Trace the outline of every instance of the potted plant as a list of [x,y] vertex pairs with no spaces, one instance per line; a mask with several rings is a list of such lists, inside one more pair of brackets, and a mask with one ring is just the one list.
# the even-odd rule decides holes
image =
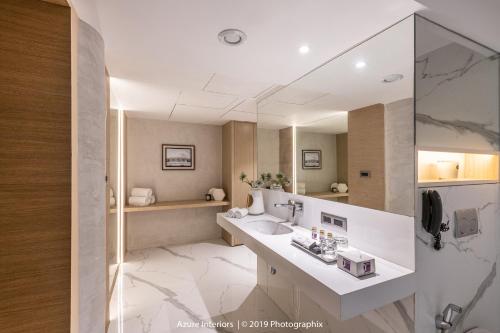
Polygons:
[[277,179],[273,180],[273,184],[271,187],[271,189],[280,189],[278,190],[285,189],[283,188],[290,185],[290,182],[288,178],[282,173],[278,173],[277,175],[276,173],[276,178]]

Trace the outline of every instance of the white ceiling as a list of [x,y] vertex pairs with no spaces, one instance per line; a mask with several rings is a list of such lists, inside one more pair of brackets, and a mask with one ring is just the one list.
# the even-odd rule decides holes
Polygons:
[[[96,7],[100,30],[105,41],[107,66],[113,78],[111,86],[116,100],[112,107],[126,109],[129,116],[149,117],[182,121],[221,124],[231,119],[256,121],[256,100],[271,90],[287,84],[355,44],[421,8],[419,4],[411,0],[359,0],[353,1],[341,0],[249,0],[245,1],[223,0],[151,0],[147,1],[127,0],[72,0],[78,12],[87,13],[91,4]],[[220,44],[216,35],[225,28],[239,28],[249,36],[242,46],[231,47]],[[304,44],[310,45],[310,54],[300,54],[297,50]]]
[[[267,128],[281,128],[293,125],[307,128],[310,131],[329,133],[342,133],[347,131],[347,111],[379,103],[386,104],[413,96],[413,60],[414,56],[413,33],[413,17],[410,17],[312,72],[295,82],[260,101],[258,118],[260,127]],[[390,74],[401,74],[405,77],[401,80],[391,83],[383,83],[383,78]],[[361,61],[366,63],[365,68],[356,68],[356,64]]]
[[[69,0],[79,16],[100,32],[105,40],[107,65],[112,76],[113,107],[129,110],[128,114],[134,116],[171,119],[219,124],[231,119],[255,120],[256,100],[268,92],[285,85],[343,51],[415,11],[493,48],[500,49],[499,29],[500,0],[471,0],[366,0],[314,0],[251,0],[244,1],[224,0],[150,0],[146,1],[128,0]],[[228,47],[218,43],[217,32],[230,27],[239,28],[247,33],[248,39],[244,46]],[[298,54],[298,48],[305,44],[309,45],[311,52],[306,55]],[[275,119],[281,116],[268,116]]]

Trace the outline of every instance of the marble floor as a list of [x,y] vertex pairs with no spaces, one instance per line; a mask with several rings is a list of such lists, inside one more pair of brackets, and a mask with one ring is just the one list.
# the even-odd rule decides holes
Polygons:
[[[289,332],[291,329],[259,328],[242,327],[242,322],[274,320],[285,321],[290,320],[257,285],[256,256],[246,246],[229,247],[222,239],[205,242],[178,246],[155,248],[130,252],[126,258],[126,263],[122,265],[111,300],[109,333],[223,332]],[[218,328],[206,327],[211,324],[218,324]]]

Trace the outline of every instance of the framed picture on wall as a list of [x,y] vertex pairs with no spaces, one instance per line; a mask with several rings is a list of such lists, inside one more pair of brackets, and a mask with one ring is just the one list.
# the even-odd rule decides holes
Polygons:
[[162,170],[195,170],[195,145],[182,145],[166,144],[162,144]]
[[321,169],[322,162],[321,159],[321,150],[302,150],[302,168],[305,169]]

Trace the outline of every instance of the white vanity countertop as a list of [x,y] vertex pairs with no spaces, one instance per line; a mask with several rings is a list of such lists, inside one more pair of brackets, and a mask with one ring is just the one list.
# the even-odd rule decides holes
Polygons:
[[310,236],[310,230],[297,226],[291,227],[288,222],[285,224],[295,230],[291,233],[280,235],[269,235],[263,234],[249,227],[248,222],[262,220],[283,221],[271,215],[250,216],[240,219],[227,218],[220,212],[217,216],[217,223],[241,241],[254,252],[272,266],[289,272],[293,282],[327,311],[340,320],[345,320],[394,302],[409,296],[415,292],[415,272],[411,270],[365,252],[363,252],[375,258],[376,273],[367,277],[357,278],[339,269],[336,264],[328,265],[290,244],[293,235]]

